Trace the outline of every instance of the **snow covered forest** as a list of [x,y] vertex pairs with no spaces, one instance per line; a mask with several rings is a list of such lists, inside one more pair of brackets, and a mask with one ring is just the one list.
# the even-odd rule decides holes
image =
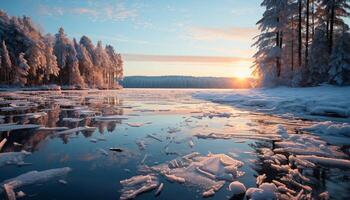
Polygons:
[[82,36],[79,42],[74,38],[73,40],[69,39],[61,27],[55,36],[48,34],[44,35],[38,27],[32,22],[31,18],[25,16],[21,17],[10,17],[4,12],[0,10],[0,57],[0,84],[4,85],[35,86],[51,84],[57,84],[63,86],[72,86],[75,88],[91,88],[110,89],[119,87],[117,80],[120,80],[123,76],[123,61],[120,54],[116,53],[112,45],[103,46],[100,40],[96,46],[92,43],[91,39],[86,36]]
[[323,83],[328,83],[340,85],[350,85],[350,38],[349,27],[343,20],[349,16],[350,0],[264,0],[261,5],[266,8],[262,18],[257,23],[261,34],[256,37],[253,46],[256,46],[258,50],[254,56],[254,73],[259,79],[260,85],[267,86],[279,85],[298,86],[314,86]]

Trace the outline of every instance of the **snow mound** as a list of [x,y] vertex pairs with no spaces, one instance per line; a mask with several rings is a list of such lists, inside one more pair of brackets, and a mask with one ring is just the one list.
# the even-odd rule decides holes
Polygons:
[[238,181],[233,181],[235,182],[230,183],[229,187],[229,191],[231,191],[233,195],[237,195],[242,194],[246,192],[246,187],[242,183]]

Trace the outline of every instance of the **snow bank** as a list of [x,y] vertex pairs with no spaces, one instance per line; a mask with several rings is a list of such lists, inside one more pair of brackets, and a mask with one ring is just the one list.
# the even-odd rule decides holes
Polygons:
[[292,114],[299,117],[306,117],[311,115],[320,116],[350,118],[350,87],[340,87],[325,85],[324,86],[305,88],[293,88],[283,87],[259,89],[255,89],[233,90],[229,92],[198,92],[193,95],[196,98],[222,103],[229,103],[240,108],[253,109],[257,111],[279,114],[291,113]]
[[312,131],[320,134],[335,135],[341,135],[345,136],[350,137],[350,124],[346,123],[335,123],[330,121],[326,121],[324,122],[320,122],[309,127],[305,128],[303,128],[303,130]]

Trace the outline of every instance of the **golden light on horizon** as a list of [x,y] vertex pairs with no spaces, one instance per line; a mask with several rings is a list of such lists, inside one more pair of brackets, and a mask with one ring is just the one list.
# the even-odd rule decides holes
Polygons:
[[252,77],[252,72],[250,67],[252,64],[251,62],[247,61],[238,61],[240,62],[236,65],[241,66],[236,70],[234,71],[233,76],[234,77],[243,79]]

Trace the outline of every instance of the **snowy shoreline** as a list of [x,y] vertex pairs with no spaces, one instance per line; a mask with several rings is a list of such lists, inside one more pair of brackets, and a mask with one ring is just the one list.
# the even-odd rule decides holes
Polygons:
[[302,130],[310,132],[319,135],[328,142],[334,144],[341,144],[346,145],[350,136],[350,87],[341,87],[326,85],[317,87],[301,88],[291,88],[285,87],[239,90],[211,92],[198,92],[192,95],[195,98],[210,101],[217,103],[230,105],[237,108],[257,112],[276,115],[285,118],[293,119],[298,118],[306,120],[318,121],[318,123]]
[[245,89],[211,93],[202,92],[198,92],[193,95],[194,98],[220,103],[230,104],[238,108],[242,108],[254,111],[273,114],[278,114],[287,117],[307,117],[314,116],[317,118],[321,119],[325,117],[336,118],[342,118],[350,120],[350,87],[340,87],[328,85],[323,86],[302,88],[279,87],[273,88]]

